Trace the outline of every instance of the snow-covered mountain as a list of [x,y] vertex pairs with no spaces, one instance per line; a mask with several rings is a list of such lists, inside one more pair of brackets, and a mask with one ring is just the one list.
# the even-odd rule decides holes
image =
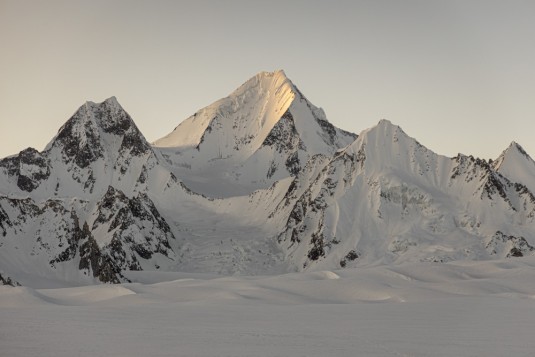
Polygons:
[[[170,185],[178,180],[159,166],[159,159],[131,119],[113,97],[100,104],[88,102],[79,108],[42,152],[29,148],[16,155],[0,161],[0,230],[3,236],[0,251],[6,271],[19,270],[75,281],[87,275],[90,282],[94,276],[104,282],[119,282],[122,278],[121,270],[157,268],[165,261],[174,262],[176,256],[170,244],[176,240],[151,198],[151,194],[159,192],[162,184]],[[179,185],[174,185],[176,194],[190,195]]]
[[531,192],[535,192],[535,163],[533,160],[518,143],[512,142],[507,149],[503,151],[501,155],[491,164],[494,169],[514,182],[520,183],[526,186]]
[[324,111],[311,104],[281,70],[271,73],[263,72],[250,79],[230,95],[200,110],[177,126],[170,134],[156,141],[154,145],[160,149],[167,160],[172,171],[192,188],[207,195],[226,196],[250,193],[256,189],[267,188],[276,181],[289,176],[295,176],[312,155],[321,154],[331,156],[338,150],[350,144],[355,139],[356,135],[340,130],[327,121]]
[[285,228],[279,239],[292,262],[300,269],[314,266],[325,268],[342,267],[361,264],[394,263],[408,260],[441,262],[466,259],[491,259],[532,254],[534,250],[533,233],[535,229],[535,197],[527,187],[509,179],[496,170],[486,161],[462,155],[452,158],[437,155],[408,136],[398,127],[383,119],[376,127],[364,131],[355,142],[334,157],[312,181],[293,206]]
[[113,97],[100,104],[87,102],[61,127],[58,133],[41,153],[31,148],[24,150],[18,155],[6,158],[0,162],[0,166],[3,170],[0,174],[1,190],[13,197],[26,197],[30,194],[33,199],[44,200],[54,197],[77,197],[85,199],[92,199],[105,193],[109,185],[132,193],[146,171],[158,163],[153,151],[130,117]]
[[328,122],[323,111],[312,105],[282,71],[258,74],[230,95],[197,112],[153,145],[149,144],[129,116],[113,97],[101,103],[86,102],[65,124],[42,152],[30,148],[0,161],[0,279],[5,284],[53,285],[127,281],[128,270],[152,270],[233,274],[271,274],[296,271],[411,262],[446,262],[456,260],[482,260],[532,255],[535,251],[535,162],[514,142],[498,159],[490,162],[461,154],[451,159],[431,152],[386,119],[357,136],[337,128]]

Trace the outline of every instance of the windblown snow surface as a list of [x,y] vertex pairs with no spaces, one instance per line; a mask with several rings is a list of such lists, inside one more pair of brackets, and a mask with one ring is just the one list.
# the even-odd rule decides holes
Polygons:
[[335,271],[319,271],[272,276],[240,277],[158,272],[132,272],[129,276],[133,283],[114,285],[98,285],[50,289],[0,286],[0,356],[46,357],[79,356],[533,356],[535,321],[535,259],[529,257],[510,261],[407,264]]

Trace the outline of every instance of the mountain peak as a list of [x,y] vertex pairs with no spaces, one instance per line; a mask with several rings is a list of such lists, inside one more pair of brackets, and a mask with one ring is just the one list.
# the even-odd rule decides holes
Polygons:
[[238,97],[251,90],[256,91],[261,95],[265,94],[269,94],[272,90],[275,95],[278,93],[288,90],[295,96],[298,92],[295,86],[287,76],[283,69],[271,72],[263,71],[258,73],[247,81],[228,97]]
[[[45,152],[57,146],[65,157],[72,157],[79,167],[85,167],[98,158],[103,156],[104,147],[113,146],[115,141],[108,138],[109,135],[122,137],[120,149],[129,151],[135,155],[147,152],[150,147],[128,113],[124,110],[115,97],[111,97],[100,103],[88,101],[78,109],[68,121],[61,127],[56,136],[46,147]],[[119,150],[115,148],[111,151]]]
[[393,124],[390,120],[386,119],[385,120],[384,118],[379,120],[378,125],[393,125]]
[[[291,105],[298,93],[296,89],[283,70],[279,70],[272,72],[259,72],[244,83],[229,95],[200,110],[182,122],[168,135],[155,141],[154,145],[160,147],[198,148],[202,144],[206,144],[212,130],[220,129],[212,136],[217,136],[217,142],[230,147],[239,146],[245,142],[250,143],[254,141],[256,147],[260,146],[266,136]],[[215,148],[219,156],[219,148]],[[251,140],[257,136],[258,140]]]
[[101,102],[86,101],[78,110],[75,115],[79,112],[84,115],[79,116],[82,118],[88,119],[97,115],[99,111],[105,110],[115,112],[113,113],[122,112],[126,112],[123,108],[119,103],[116,97],[114,96],[108,98]]
[[135,125],[131,117],[118,102],[114,95],[99,103],[88,101],[78,109],[65,125],[72,121],[77,122],[85,127],[94,126],[101,128],[104,132],[119,135],[123,135],[126,130]]
[[494,168],[499,171],[504,165],[510,165],[511,162],[522,161],[528,160],[529,162],[533,162],[533,161],[527,152],[523,148],[522,146],[515,141],[512,141],[510,144],[500,155],[493,163]]
[[108,98],[103,102],[110,102],[118,104],[117,98],[114,96],[112,96]]
[[[184,176],[193,172],[198,176],[218,177],[220,182],[242,183],[244,187],[258,188],[271,185],[274,181],[295,173],[313,155],[318,154],[331,155],[353,142],[356,135],[340,130],[329,123],[322,109],[309,102],[288,78],[282,69],[272,72],[260,72],[248,80],[228,96],[200,110],[177,126],[172,132],[153,144],[161,150],[165,150],[173,169],[177,175]],[[199,186],[195,187],[198,192],[211,195],[213,191],[205,191]],[[263,172],[258,180],[258,172]],[[189,183],[192,188],[196,183]]]
[[360,135],[364,137],[367,136],[375,136],[379,135],[379,136],[384,138],[389,136],[396,137],[399,132],[405,136],[407,135],[404,132],[399,126],[394,124],[390,121],[386,119],[381,119],[376,125],[363,131]]
[[523,149],[521,145],[514,141],[513,141],[492,164],[492,167],[501,174],[509,178],[511,181],[523,184],[529,188],[531,192],[535,192],[535,172],[535,163],[528,153]]
[[399,126],[392,123],[390,120],[386,119],[381,119],[376,126],[380,128],[386,128],[399,129]]
[[525,156],[530,157],[520,144],[515,141],[512,141],[506,151],[510,150],[514,150]]
[[284,70],[282,69],[278,69],[272,72],[266,71],[262,71],[258,73],[257,74],[255,77],[265,78],[272,77],[281,77],[288,79]]
[[439,156],[425,147],[414,138],[405,133],[402,128],[385,119],[381,119],[376,125],[361,132],[358,137],[345,151],[348,155],[353,155],[369,173],[377,173],[382,174],[385,170],[389,171],[394,168],[411,172],[417,172],[423,175],[428,175],[430,166],[430,162]]

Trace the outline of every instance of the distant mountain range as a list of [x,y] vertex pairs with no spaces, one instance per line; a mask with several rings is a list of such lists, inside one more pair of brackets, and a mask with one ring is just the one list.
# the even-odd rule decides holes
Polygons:
[[535,254],[535,163],[518,143],[513,143],[495,160],[488,161],[460,154],[453,159],[433,153],[385,119],[357,136],[329,124],[323,110],[312,105],[282,71],[257,74],[232,93],[183,121],[169,134],[150,145],[114,96],[101,103],[86,102],[64,125],[41,153],[31,147],[0,161],[0,282],[5,284],[62,285],[128,281],[130,270],[147,270],[255,274],[271,274],[314,269],[335,269],[412,261],[445,262],[456,260],[486,260]]

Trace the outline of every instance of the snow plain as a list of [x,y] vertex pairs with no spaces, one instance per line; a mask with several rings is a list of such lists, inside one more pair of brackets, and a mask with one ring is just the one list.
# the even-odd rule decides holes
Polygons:
[[535,257],[521,259],[478,262],[434,263],[421,263],[287,274],[274,276],[223,276],[200,274],[153,272],[132,272],[129,277],[134,283],[115,285],[96,285],[49,289],[0,286],[0,356],[130,356],[507,356],[533,356],[535,349]]

